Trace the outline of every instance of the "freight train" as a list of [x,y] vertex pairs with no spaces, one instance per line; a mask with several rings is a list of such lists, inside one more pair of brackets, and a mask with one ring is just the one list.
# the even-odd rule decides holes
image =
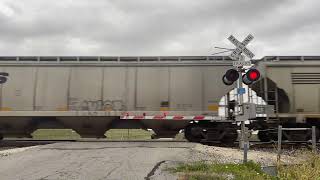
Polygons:
[[[63,56],[59,57],[51,56],[32,57],[28,56],[18,57],[0,57],[0,72],[8,73],[7,81],[0,86],[0,137],[31,137],[32,132],[41,128],[63,128],[72,129],[83,137],[104,138],[106,130],[119,128],[138,129],[152,129],[158,137],[173,137],[183,128],[187,140],[194,142],[211,141],[234,142],[237,138],[238,125],[234,120],[234,116],[226,112],[226,116],[219,116],[220,101],[226,94],[234,89],[235,85],[224,85],[222,78],[227,70],[233,68],[231,59],[225,56],[183,56],[155,57]],[[320,57],[316,56],[297,57],[293,56],[269,56],[252,61],[254,67],[260,71],[261,75],[260,80],[248,86],[272,108],[272,113],[268,113],[264,116],[251,119],[248,127],[253,130],[260,130],[258,134],[261,141],[268,141],[275,138],[274,127],[280,124],[290,127],[308,127],[312,125],[320,126]],[[291,131],[283,136],[288,139],[308,139],[310,134],[299,131]],[[227,100],[224,107],[227,112],[234,108],[236,102]]]

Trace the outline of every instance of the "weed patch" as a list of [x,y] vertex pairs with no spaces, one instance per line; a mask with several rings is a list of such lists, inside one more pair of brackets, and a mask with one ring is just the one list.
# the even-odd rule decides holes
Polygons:
[[244,164],[221,164],[215,163],[207,164],[209,163],[198,162],[190,164],[181,164],[175,168],[171,169],[171,171],[176,173],[180,172],[180,178],[185,179],[222,179],[235,179],[240,180],[255,179],[259,180],[268,179],[275,179],[277,178],[266,174],[262,171],[260,165],[251,161]]

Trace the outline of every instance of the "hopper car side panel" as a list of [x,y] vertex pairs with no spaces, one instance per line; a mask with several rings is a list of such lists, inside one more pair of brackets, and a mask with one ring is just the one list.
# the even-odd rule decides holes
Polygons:
[[1,109],[4,110],[13,110],[30,111],[34,110],[35,102],[34,103],[35,95],[34,97],[36,82],[36,78],[37,68],[33,67],[5,67],[4,70],[10,73],[11,78],[10,79],[10,83],[9,81],[4,85],[2,85],[1,105]]
[[103,110],[103,96],[102,92],[104,87],[102,83],[103,81],[103,68],[81,67],[72,67],[70,75],[71,73],[69,88],[70,88],[69,93],[68,102],[69,100],[69,108],[67,109],[73,110],[94,111]]
[[122,111],[128,109],[133,109],[134,105],[133,103],[134,101],[134,92],[135,94],[134,85],[134,76],[135,69],[126,67],[113,67],[103,68],[102,66],[103,70],[103,91],[102,89],[103,95],[103,110],[109,111],[111,110]]
[[[68,67],[54,68],[56,67],[42,67],[38,68],[37,79],[37,84],[35,94],[36,105],[34,110],[37,111],[53,111],[51,110],[63,111],[68,109],[68,103],[70,75],[70,68]],[[16,77],[12,77],[12,79]]]
[[320,86],[320,63],[317,61],[301,63],[300,61],[290,61],[285,63],[280,61],[271,63],[266,62],[265,65],[266,76],[270,82],[274,82],[268,84],[268,90],[275,88],[271,86],[275,86],[285,91],[285,95],[289,98],[289,103],[285,105],[288,106],[288,111],[278,113],[301,114],[307,113],[312,114],[320,114],[320,98],[319,94]]
[[137,81],[136,86],[136,109],[144,111],[159,111],[162,107],[162,110],[169,110],[169,92],[170,72],[168,67],[143,67],[137,69],[137,73],[136,77]]
[[218,106],[220,100],[225,93],[234,87],[225,86],[215,77],[220,77],[223,73],[226,67],[188,67],[144,67],[140,68],[134,67],[27,67],[6,67],[6,71],[10,73],[10,81],[2,86],[1,107],[3,111],[121,111],[125,112],[138,111],[169,111],[173,113],[179,111],[197,112],[196,116],[200,112],[211,112],[211,114],[217,114]]
[[170,77],[171,75],[170,84],[170,97],[171,103],[170,107],[172,110],[189,111],[199,111],[204,110],[203,105],[203,80],[202,73],[205,69],[202,67],[191,67],[181,68],[177,67],[177,68],[174,67],[169,70],[171,70]]

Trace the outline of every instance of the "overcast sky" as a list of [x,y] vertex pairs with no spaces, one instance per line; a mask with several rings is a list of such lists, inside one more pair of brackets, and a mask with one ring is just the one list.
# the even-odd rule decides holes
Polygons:
[[0,56],[9,55],[108,55],[125,56],[132,55],[136,56],[163,55],[209,55],[218,51],[213,48],[215,46],[235,48],[226,38],[232,34],[241,41],[250,33],[255,37],[248,47],[258,58],[268,55],[320,55],[320,0],[290,0],[286,1],[278,0],[238,0],[234,1],[228,0],[111,0],[53,0],[49,1],[39,0],[0,0]]

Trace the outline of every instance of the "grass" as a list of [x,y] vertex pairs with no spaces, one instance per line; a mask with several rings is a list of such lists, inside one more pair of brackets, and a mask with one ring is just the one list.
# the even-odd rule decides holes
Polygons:
[[39,129],[32,133],[33,139],[42,140],[40,139],[49,140],[71,140],[80,139],[80,135],[78,134],[74,131],[70,129]]
[[[40,139],[49,140],[63,140],[67,139],[74,140],[79,139],[81,138],[79,134],[78,134],[74,131],[70,129],[39,129],[32,133],[33,139],[42,140]],[[114,140],[142,140],[151,139],[151,132],[140,129],[112,129],[108,131],[104,134],[107,136],[107,139]]]
[[291,180],[320,180],[320,154],[311,153],[310,151],[303,150],[298,153],[305,160],[298,164],[292,165],[285,165],[279,164],[277,167],[277,176],[271,176],[263,172],[259,164],[252,161],[244,164],[225,164],[211,163],[197,162],[189,164],[181,164],[174,168],[168,169],[171,171],[178,174],[180,180],[191,180],[214,179],[232,179],[239,180],[252,179],[256,180],[268,179]]
[[177,167],[169,170],[176,173],[180,173],[180,180],[191,180],[216,179],[220,180],[229,179],[243,180],[254,179],[260,180],[269,179],[277,179],[264,173],[261,169],[260,165],[251,161],[244,164],[224,164],[212,163],[210,164],[202,162],[197,162],[190,164],[181,164]]
[[304,152],[300,154],[306,160],[299,164],[295,165],[287,165],[289,166],[279,165],[278,168],[278,177],[281,179],[290,179],[309,180],[320,180],[320,156],[319,154],[311,153],[307,151]]
[[151,132],[140,129],[112,129],[108,131],[107,130],[106,137],[107,135],[107,139],[118,140],[142,140],[151,139],[152,132],[151,134]]

